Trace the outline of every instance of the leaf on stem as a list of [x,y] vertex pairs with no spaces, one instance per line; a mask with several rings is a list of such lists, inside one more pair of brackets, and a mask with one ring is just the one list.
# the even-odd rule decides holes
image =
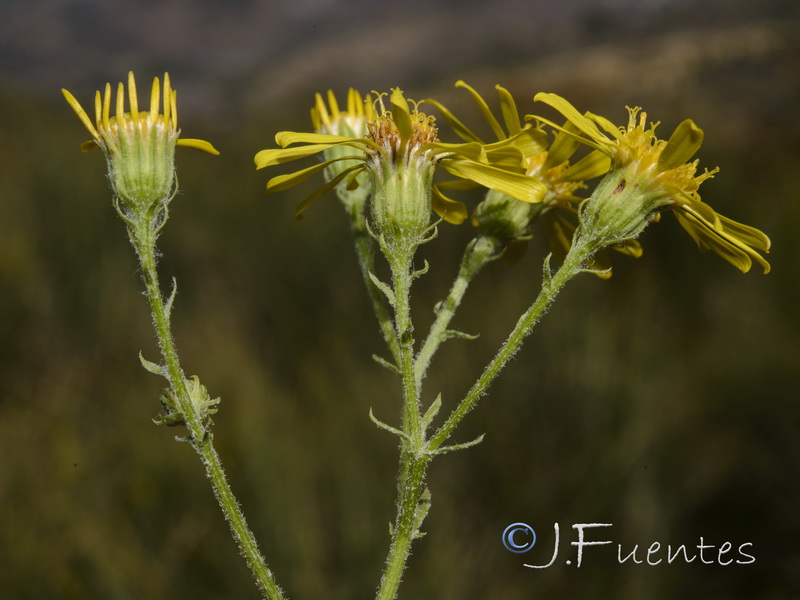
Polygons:
[[170,318],[174,300],[177,292],[177,282],[175,277],[173,277],[172,282],[172,289],[169,297],[164,305],[165,312],[168,319]]
[[420,531],[422,524],[428,513],[431,505],[431,494],[429,488],[426,488],[422,493],[418,501],[414,517],[414,529],[412,539],[418,539],[427,534],[424,532]]
[[457,338],[469,340],[475,340],[480,336],[476,334],[469,334],[456,330],[445,330],[442,335],[442,339],[446,340],[454,338]]
[[372,357],[377,363],[398,375],[400,375],[400,370],[396,365],[391,363],[385,359],[381,357],[376,354],[373,354]]
[[434,401],[425,413],[422,419],[422,425],[423,431],[427,429],[430,425],[432,421],[438,413],[441,407],[442,403],[441,397],[441,393],[439,393]]
[[372,282],[386,297],[391,306],[394,307],[395,305],[395,297],[394,293],[388,285],[382,282],[370,271],[368,271],[369,277]]
[[424,263],[424,267],[421,269],[413,272],[411,275],[412,280],[415,280],[428,272],[429,268],[429,263],[425,258]]
[[140,350],[139,357],[140,361],[143,367],[148,371],[156,375],[167,377],[166,370],[164,366],[151,362],[144,358]]
[[483,441],[485,434],[481,434],[478,438],[466,443],[454,445],[443,447],[438,448],[434,450],[426,450],[426,454],[433,456],[447,453],[460,450],[466,449],[477,445]]
[[380,428],[388,431],[400,437],[406,441],[410,443],[410,439],[408,435],[404,432],[389,425],[377,419],[374,415],[371,407],[370,406],[369,415],[370,419],[374,424]]
[[551,282],[553,277],[553,273],[550,266],[550,262],[552,257],[552,253],[549,253],[545,258],[543,264],[543,287],[548,286]]

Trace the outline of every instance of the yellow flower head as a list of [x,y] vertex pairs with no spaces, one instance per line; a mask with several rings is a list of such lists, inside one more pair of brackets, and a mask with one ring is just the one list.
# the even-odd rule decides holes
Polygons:
[[[368,95],[363,97],[357,90],[350,88],[348,92],[346,110],[340,110],[337,100],[332,91],[327,92],[327,104],[321,94],[317,93],[315,105],[311,110],[311,120],[316,133],[355,138],[364,138],[368,132],[368,123],[376,118],[372,98]],[[336,193],[354,219],[361,221],[363,217],[364,206],[370,194],[370,181],[364,172],[356,175],[349,185],[337,185],[335,189]],[[336,179],[342,172],[359,164],[348,157],[353,154],[353,148],[342,145],[333,145],[322,152],[322,159],[328,166],[323,170],[326,180]]]
[[171,88],[168,75],[164,75],[163,94],[163,112],[161,108],[161,89],[158,78],[154,79],[151,94],[149,111],[140,111],[134,77],[131,71],[128,78],[128,97],[129,111],[125,111],[126,94],[123,83],[119,83],[115,102],[116,114],[111,116],[112,93],[110,84],[106,84],[104,95],[97,91],[95,97],[95,120],[94,124],[70,91],[62,89],[63,95],[92,136],[92,140],[85,142],[81,145],[81,151],[85,152],[97,147],[103,149],[108,162],[110,179],[116,194],[128,208],[137,207],[144,209],[170,197],[174,191],[174,150],[176,146],[187,146],[196,148],[215,155],[220,153],[207,141],[193,139],[181,139],[177,119],[176,91]]
[[[578,206],[586,199],[579,192],[587,187],[585,181],[607,174],[611,164],[609,157],[596,150],[573,163],[569,162],[581,144],[574,137],[574,129],[568,121],[564,126],[556,133],[552,144],[548,149],[530,158],[528,162],[528,174],[541,179],[547,187],[548,191],[543,201],[544,208],[541,214],[548,236],[548,240],[554,254],[563,258],[570,249],[578,222]],[[610,257],[602,250],[591,258],[587,268],[591,270],[600,278],[609,278],[612,274]],[[642,256],[642,248],[638,241],[626,238],[611,246],[614,251],[636,258]]]
[[128,73],[128,95],[130,112],[125,112],[125,94],[124,85],[119,82],[115,106],[117,115],[111,116],[111,108],[112,92],[110,83],[106,84],[104,95],[97,91],[95,98],[96,127],[73,95],[67,89],[62,89],[63,95],[91,134],[93,139],[82,144],[81,151],[86,152],[96,147],[112,152],[120,150],[120,137],[131,137],[138,131],[142,137],[147,137],[149,132],[153,130],[166,137],[178,137],[176,145],[194,147],[214,155],[220,154],[209,142],[195,139],[180,139],[177,118],[177,91],[171,88],[168,73],[164,74],[163,95],[163,112],[160,108],[161,92],[158,77],[154,78],[149,111],[139,111],[137,92],[133,72]]
[[355,137],[363,137],[367,132],[367,123],[375,119],[376,115],[371,97],[367,95],[363,97],[357,90],[350,88],[348,92],[346,110],[340,110],[335,95],[329,90],[327,94],[327,105],[321,94],[317,93],[315,105],[311,110],[311,118],[314,129],[318,133]]
[[[544,220],[551,247],[556,253],[564,255],[569,250],[573,233],[576,227],[576,207],[584,199],[576,193],[586,187],[584,181],[601,176],[608,171],[611,162],[607,156],[595,150],[575,163],[570,162],[581,144],[565,132],[558,132],[550,145],[546,131],[522,122],[513,97],[507,89],[497,85],[502,121],[496,117],[486,101],[475,89],[460,80],[455,86],[463,88],[469,92],[498,142],[516,137],[521,140],[514,146],[521,152],[507,156],[510,161],[517,160],[526,175],[542,185],[542,193],[535,204],[521,204],[508,196],[492,191],[472,214],[472,221],[484,234],[492,236],[505,243],[527,239],[530,226],[538,219]],[[456,133],[465,141],[484,144],[483,140],[438,101],[427,100],[437,107]],[[614,248],[634,256],[641,255],[641,248],[634,240]],[[610,272],[605,261],[598,257],[595,261],[598,275],[609,276]]]
[[581,210],[583,224],[592,219],[598,228],[603,227],[607,243],[616,243],[613,236],[636,237],[650,221],[656,220],[662,211],[672,210],[679,222],[703,251],[710,249],[745,273],[750,270],[754,259],[768,272],[769,264],[758,251],[769,252],[770,240],[763,232],[720,215],[701,200],[698,191],[700,184],[714,175],[718,169],[697,174],[698,160],[690,161],[702,145],[703,133],[691,120],[682,121],[667,141],[657,138],[655,131],[658,124],[648,124],[646,114],[637,108],[629,109],[628,126],[618,127],[602,117],[588,113],[582,116],[569,102],[554,94],[539,93],[534,99],[550,105],[567,118],[573,130],[561,129],[576,139],[611,158],[612,170]]
[[[311,115],[318,133],[279,132],[275,139],[280,148],[263,150],[254,157],[258,169],[304,158],[320,153],[326,153],[324,161],[299,171],[274,177],[267,184],[268,193],[290,188],[341,161],[349,161],[346,168],[342,169],[324,185],[304,200],[297,209],[298,216],[317,198],[346,179],[348,187],[358,185],[357,176],[366,170],[371,173],[373,195],[377,186],[386,182],[385,175],[408,169],[425,170],[427,180],[437,166],[456,176],[527,201],[534,201],[541,193],[540,185],[520,172],[507,169],[493,160],[500,153],[500,145],[513,154],[513,142],[484,146],[478,143],[448,144],[438,142],[434,119],[420,112],[416,103],[408,101],[400,89],[394,88],[390,94],[378,94],[372,109],[364,108],[367,130],[365,135],[345,135],[334,133],[332,113],[319,101]],[[463,204],[446,199],[435,186],[426,193],[433,194],[433,205],[448,222],[462,223],[467,215]],[[345,147],[348,151],[334,157],[326,151]],[[388,95],[388,107],[384,99]]]
[[414,162],[432,162],[430,155],[435,153],[430,145],[439,142],[435,118],[419,111],[418,104],[411,100],[415,108],[411,109],[399,88],[392,91],[389,111],[385,107],[383,97],[388,94],[379,94],[377,100],[380,110],[374,119],[367,123],[367,137],[376,145],[365,149],[372,162],[384,162],[388,164],[410,164]]

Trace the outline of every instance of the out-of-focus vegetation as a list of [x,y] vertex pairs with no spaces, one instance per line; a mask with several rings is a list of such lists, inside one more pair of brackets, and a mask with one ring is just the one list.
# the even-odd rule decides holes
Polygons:
[[[430,476],[433,506],[401,591],[403,598],[475,599],[570,598],[793,598],[800,591],[797,502],[800,497],[800,407],[796,388],[800,333],[798,276],[800,205],[796,176],[800,155],[800,48],[779,22],[771,28],[674,34],[631,46],[604,42],[575,53],[454,73],[407,90],[413,98],[437,94],[462,114],[474,108],[450,85],[461,76],[486,94],[497,81],[513,90],[526,113],[539,109],[526,101],[537,91],[557,91],[582,108],[621,121],[625,104],[642,104],[665,133],[690,116],[707,132],[700,165],[722,167],[719,176],[703,185],[703,198],[723,214],[765,230],[773,240],[772,273],[743,275],[712,254],[701,255],[670,215],[644,233],[642,259],[615,258],[614,277],[607,283],[586,275],[568,286],[519,355],[463,427],[462,440],[486,432],[483,445],[434,461]],[[110,203],[101,154],[80,155],[81,126],[59,96],[0,89],[0,597],[20,599],[258,598],[192,450],[173,441],[175,431],[153,425],[162,382],[139,367],[137,352],[155,360],[156,350],[133,252]],[[264,109],[231,113],[226,121],[204,121],[183,112],[184,134],[211,140],[223,153],[218,158],[180,150],[178,163],[181,191],[160,244],[162,282],[176,276],[175,332],[184,367],[222,399],[214,433],[228,473],[273,570],[292,598],[369,598],[386,555],[396,469],[396,441],[369,423],[368,411],[391,423],[399,411],[399,383],[369,357],[383,351],[356,267],[346,219],[333,196],[321,199],[300,223],[291,218],[302,191],[264,198],[265,175],[252,168],[252,156],[281,129],[305,129],[310,96]],[[476,342],[450,341],[435,362],[427,387],[429,401],[439,390],[452,408],[537,291],[545,245],[536,239],[519,265],[494,264],[478,277],[454,326],[482,335]],[[712,544],[753,542],[754,565],[617,565],[616,549],[587,549],[581,569],[565,565],[574,522],[613,522],[609,537],[629,552],[635,544]],[[470,230],[443,225],[440,237],[423,250],[433,267],[415,288],[419,332],[425,331],[433,304],[444,295]],[[518,520],[535,525],[543,546],[524,556],[510,555],[499,542],[503,527]],[[548,570],[525,570],[523,562],[546,563],[553,521],[562,524],[562,560]],[[608,23],[597,17],[586,26],[601,35]]]

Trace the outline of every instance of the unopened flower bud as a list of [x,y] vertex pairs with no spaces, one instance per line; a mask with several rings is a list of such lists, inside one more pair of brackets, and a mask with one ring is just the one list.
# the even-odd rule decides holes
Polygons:
[[111,116],[112,91],[110,84],[106,85],[104,95],[96,91],[95,104],[96,119],[94,124],[72,94],[66,90],[61,90],[68,102],[91,134],[93,139],[81,145],[81,151],[87,151],[97,147],[103,150],[107,161],[110,181],[123,217],[133,223],[152,222],[171,199],[175,192],[174,152],[177,145],[191,146],[212,154],[220,154],[211,144],[201,140],[181,139],[177,123],[176,91],[171,88],[168,75],[164,75],[163,94],[163,112],[161,108],[161,89],[158,78],[153,79],[149,111],[140,111],[133,72],[128,76],[128,94],[129,112],[125,111],[125,86],[119,82],[116,98],[116,114]]

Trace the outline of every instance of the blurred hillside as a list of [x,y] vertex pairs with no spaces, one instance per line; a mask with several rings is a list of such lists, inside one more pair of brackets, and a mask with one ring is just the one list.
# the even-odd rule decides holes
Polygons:
[[[369,408],[391,423],[398,410],[399,385],[369,357],[382,349],[359,278],[345,218],[334,197],[319,200],[301,223],[291,218],[304,190],[264,197],[267,173],[254,171],[251,158],[282,129],[304,129],[314,91],[403,87],[412,98],[435,97],[475,123],[480,115],[453,82],[463,78],[492,99],[495,82],[510,88],[524,112],[542,111],[529,100],[538,90],[562,93],[578,106],[621,122],[625,105],[643,105],[665,136],[683,119],[691,116],[707,133],[700,164],[722,170],[703,186],[703,198],[723,214],[765,230],[773,240],[772,273],[742,275],[712,254],[702,255],[670,215],[644,233],[642,259],[615,258],[612,280],[578,279],[569,286],[458,436],[464,440],[486,432],[482,446],[434,462],[430,475],[433,507],[401,590],[401,598],[442,599],[604,598],[669,600],[687,597],[789,599],[800,595],[797,503],[800,496],[800,409],[795,388],[800,334],[798,271],[800,200],[794,178],[800,158],[800,5],[794,0],[609,0],[382,3],[338,0],[250,1],[1,0],[0,7],[0,482],[0,599],[258,598],[191,451],[152,423],[162,382],[139,367],[137,352],[153,360],[157,353],[132,249],[110,203],[102,156],[76,152],[86,133],[58,92],[64,86],[88,106],[94,90],[134,69],[141,82],[168,69],[178,93],[184,135],[213,140],[221,157],[179,152],[180,193],[160,244],[162,281],[178,278],[174,328],[185,368],[223,400],[214,433],[229,475],[273,570],[291,598],[363,599],[375,588],[387,548],[397,459],[395,441],[368,421]],[[482,336],[474,342],[450,341],[435,362],[427,388],[429,402],[439,390],[452,407],[537,292],[545,246],[537,238],[520,265],[493,264],[476,281],[454,326]],[[755,565],[618,565],[612,552],[589,557],[579,572],[563,564],[536,572],[520,566],[545,556],[514,557],[499,544],[503,527],[518,520],[534,524],[543,536],[556,520],[565,532],[573,522],[614,522],[613,539],[626,545],[754,543]],[[447,227],[424,251],[433,268],[416,286],[417,329],[425,332],[433,305],[444,295],[470,229]]]

